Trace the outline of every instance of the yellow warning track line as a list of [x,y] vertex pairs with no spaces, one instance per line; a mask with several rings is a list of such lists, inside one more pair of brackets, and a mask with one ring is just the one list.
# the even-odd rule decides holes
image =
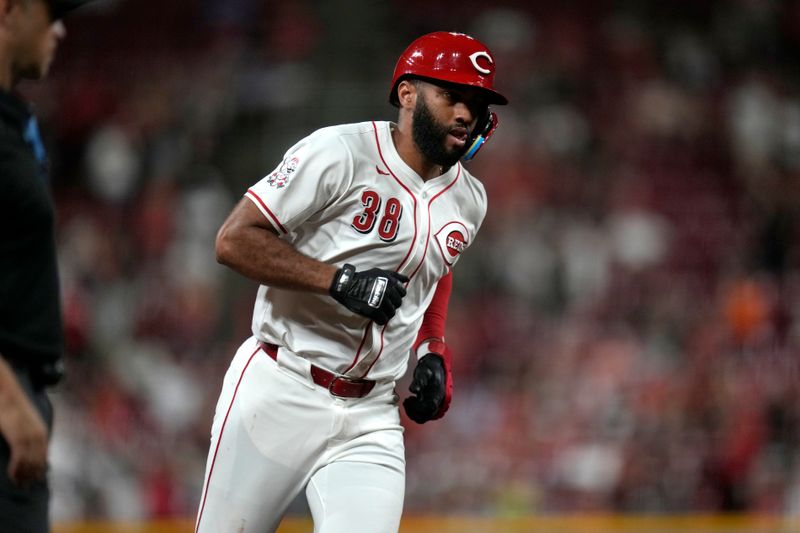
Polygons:
[[[770,515],[553,515],[506,518],[475,516],[407,516],[403,518],[399,533],[800,533],[800,517],[786,517]],[[56,524],[52,533],[193,533],[193,520],[172,520],[143,523],[95,522]],[[277,533],[312,533],[313,527],[309,518],[286,518]]]

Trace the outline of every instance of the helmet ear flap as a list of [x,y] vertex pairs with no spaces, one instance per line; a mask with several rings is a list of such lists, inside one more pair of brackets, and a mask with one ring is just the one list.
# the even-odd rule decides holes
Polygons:
[[476,126],[473,133],[469,139],[469,147],[462,158],[463,161],[469,161],[473,159],[482,146],[486,143],[496,130],[499,124],[499,120],[496,114],[487,109],[486,117]]

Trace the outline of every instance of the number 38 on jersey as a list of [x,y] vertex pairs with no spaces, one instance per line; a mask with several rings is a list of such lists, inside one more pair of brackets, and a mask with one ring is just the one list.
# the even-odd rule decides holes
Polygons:
[[391,242],[395,240],[398,234],[400,220],[402,216],[403,208],[399,200],[394,197],[390,197],[385,200],[374,190],[365,190],[361,197],[362,211],[354,217],[351,226],[357,231],[364,234],[370,233],[377,228],[377,234],[382,241]]

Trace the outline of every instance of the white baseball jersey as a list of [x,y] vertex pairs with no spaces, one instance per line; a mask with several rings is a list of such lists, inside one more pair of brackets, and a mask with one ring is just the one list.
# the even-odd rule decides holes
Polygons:
[[[291,501],[304,487],[317,531],[329,533],[397,533],[402,510],[405,480],[403,433],[394,382],[405,373],[408,356],[437,284],[473,240],[487,210],[484,187],[458,164],[438,178],[424,181],[400,159],[393,145],[390,122],[370,122],[320,129],[291,148],[278,168],[251,188],[246,194],[285,239],[305,255],[339,266],[349,262],[361,270],[377,267],[408,275],[407,294],[395,316],[384,327],[352,312],[328,295],[260,286],[255,305],[252,336],[241,345],[226,374],[214,418],[205,480],[195,533],[226,531],[257,533],[274,532]],[[365,377],[378,382],[367,396],[343,399],[314,384],[309,371],[310,364],[356,378]],[[282,346],[275,357],[268,356],[256,339]]]
[[458,163],[439,177],[424,182],[398,155],[392,139],[390,122],[368,122],[322,128],[291,147],[278,167],[245,193],[284,238],[298,251],[317,260],[339,266],[351,262],[359,271],[375,267],[396,271],[409,277],[406,296],[396,315],[383,327],[349,310],[328,295],[261,286],[258,291],[252,323],[254,336],[281,346],[323,368],[353,377],[385,381],[397,380],[405,373],[408,356],[437,282],[456,263],[461,253],[472,243],[487,211],[486,189]]

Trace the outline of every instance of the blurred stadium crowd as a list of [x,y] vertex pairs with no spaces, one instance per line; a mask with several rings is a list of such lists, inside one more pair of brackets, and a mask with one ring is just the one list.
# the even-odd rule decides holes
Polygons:
[[447,418],[424,426],[407,425],[408,510],[507,514],[602,510],[652,512],[741,510],[800,513],[800,279],[798,267],[798,210],[800,206],[800,2],[778,0],[499,2],[432,3],[425,1],[118,0],[102,2],[73,19],[50,82],[22,87],[38,108],[50,145],[59,218],[59,247],[67,337],[67,381],[55,393],[57,418],[52,450],[53,513],[56,521],[93,517],[128,519],[193,515],[199,498],[215,400],[231,355],[248,333],[255,286],[214,263],[214,232],[248,185],[273,169],[288,146],[321,125],[395,117],[386,100],[394,60],[413,37],[439,29],[466,31],[490,44],[498,64],[497,85],[511,100],[496,136],[469,167],[486,184],[491,207],[480,236],[457,267],[447,336],[455,355],[455,398]]

